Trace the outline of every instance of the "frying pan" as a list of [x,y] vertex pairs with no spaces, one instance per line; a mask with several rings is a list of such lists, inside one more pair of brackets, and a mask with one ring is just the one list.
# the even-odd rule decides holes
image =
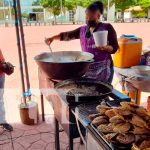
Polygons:
[[[70,103],[85,103],[83,102],[87,103],[95,101],[102,100],[107,97],[111,92],[112,94],[113,87],[112,85],[101,82],[96,80],[83,78],[79,78],[81,79],[73,79],[65,80],[56,84],[55,88],[58,93],[64,98],[66,98],[67,102]],[[70,85],[73,84],[78,86],[76,87],[81,87],[79,86],[84,85],[85,89],[87,86],[87,88],[91,86],[93,87],[94,85],[95,92],[97,91],[101,94],[97,95],[93,95],[95,94],[89,95],[73,95],[67,94],[69,93],[64,90],[64,89],[68,87]],[[94,93],[93,91],[92,93]]]
[[45,53],[35,56],[35,60],[40,69],[46,74],[48,78],[58,80],[63,80],[73,78],[81,77],[85,74],[88,69],[90,64],[94,61],[93,58],[94,57],[93,54],[85,52],[75,51],[58,51],[60,52]]

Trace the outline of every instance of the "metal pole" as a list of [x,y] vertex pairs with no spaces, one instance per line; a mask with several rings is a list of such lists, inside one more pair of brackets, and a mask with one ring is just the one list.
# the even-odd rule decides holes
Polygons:
[[23,55],[25,68],[26,79],[27,87],[27,91],[31,90],[30,89],[30,84],[29,77],[28,68],[27,59],[26,48],[25,44],[24,33],[22,19],[21,8],[20,4],[20,0],[17,0],[18,11],[18,15],[20,27],[20,32],[22,44]]
[[5,5],[4,0],[3,1],[3,15],[4,21],[6,18],[5,9]]
[[[22,85],[22,93],[25,93],[25,85],[24,78],[23,67],[22,56],[21,52],[20,37],[19,29],[18,20],[17,11],[16,0],[13,0],[13,4],[15,16],[15,22],[16,32],[17,40],[18,52],[19,56],[20,70]],[[26,97],[23,97],[24,102],[26,105]]]
[[12,16],[11,9],[10,0],[8,1],[9,5],[9,17],[11,24],[12,22]]
[[109,20],[109,14],[110,4],[110,0],[108,0],[107,13],[107,23]]

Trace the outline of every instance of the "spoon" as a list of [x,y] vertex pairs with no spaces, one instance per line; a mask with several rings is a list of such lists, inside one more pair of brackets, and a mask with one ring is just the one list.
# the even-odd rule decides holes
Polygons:
[[50,45],[48,45],[50,51],[52,54],[52,49]]

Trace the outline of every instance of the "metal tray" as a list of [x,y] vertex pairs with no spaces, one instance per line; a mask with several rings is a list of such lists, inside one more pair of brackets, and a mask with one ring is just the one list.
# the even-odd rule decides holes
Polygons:
[[[94,114],[97,113],[96,110],[96,106],[101,103],[99,102],[95,103],[85,104],[82,104],[77,107],[78,113],[78,117],[80,118],[80,122],[83,124],[84,124],[88,125],[86,126],[89,131],[90,129],[90,131],[94,136],[95,137],[96,137],[97,142],[101,144],[99,145],[103,145],[103,147],[104,147],[108,150],[110,149],[115,150],[129,150],[131,149],[131,145],[127,146],[121,146],[117,144],[109,142],[104,138],[104,134],[98,131],[96,127],[95,126],[91,124],[91,122],[88,117],[90,114]],[[118,99],[117,102],[118,104]]]

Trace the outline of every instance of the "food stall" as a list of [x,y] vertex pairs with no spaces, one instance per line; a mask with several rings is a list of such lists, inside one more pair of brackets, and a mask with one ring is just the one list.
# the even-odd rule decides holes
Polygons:
[[[54,69],[51,73],[51,70],[46,68],[56,64],[52,63],[43,62],[43,58],[45,62],[45,55],[44,58],[42,53],[41,55],[35,57],[36,60],[39,66],[39,80],[41,93],[45,96],[47,100],[51,102],[54,110],[55,120],[55,142],[57,150],[61,149],[59,143],[59,124],[68,135],[69,149],[73,150],[73,143],[74,139],[80,137],[85,145],[87,150],[92,149],[92,148],[96,150],[96,147],[103,149],[113,149],[119,145],[119,147],[121,143],[117,144],[112,143],[105,138],[103,133],[99,132],[93,122],[94,117],[102,117],[98,115],[101,114],[101,107],[107,110],[112,110],[112,108],[123,109],[125,108],[118,108],[120,105],[120,103],[126,102],[130,102],[131,99],[127,96],[114,89],[111,85],[100,82],[79,77],[78,74],[71,72],[65,71],[66,63],[61,62],[57,64],[57,69],[55,68],[57,74],[58,69],[62,69],[64,71],[56,77]],[[78,58],[81,58],[80,56],[81,54],[83,59],[76,62],[76,54],[72,55],[73,59],[71,65],[75,65],[77,63],[83,63],[83,62],[87,65],[91,62],[92,57],[84,53],[84,57],[82,52],[78,53]],[[109,117],[103,115],[104,119],[101,123],[105,125],[109,124]],[[67,79],[69,72],[73,75],[77,75],[78,78]],[[126,132],[134,130],[129,130],[130,123],[126,123],[126,121],[118,123],[125,123],[125,127],[128,127]],[[57,52],[52,54],[48,53],[46,55],[58,55],[62,54],[61,52]],[[67,56],[66,58],[70,57],[67,52],[63,53],[64,58],[66,54],[67,53]],[[130,150],[133,143],[135,143],[135,139],[130,143]],[[93,120],[89,119],[89,115],[92,115]],[[120,146],[129,149],[126,145]],[[67,64],[67,69],[70,65],[67,62]],[[133,118],[129,113],[129,117]],[[133,106],[138,108],[138,105]],[[147,135],[146,138],[150,138]],[[88,137],[85,140],[84,137]],[[65,72],[68,74],[66,76]],[[119,116],[122,118],[124,116]],[[87,61],[88,58],[90,61]],[[83,58],[87,58],[83,60],[84,59]]]

